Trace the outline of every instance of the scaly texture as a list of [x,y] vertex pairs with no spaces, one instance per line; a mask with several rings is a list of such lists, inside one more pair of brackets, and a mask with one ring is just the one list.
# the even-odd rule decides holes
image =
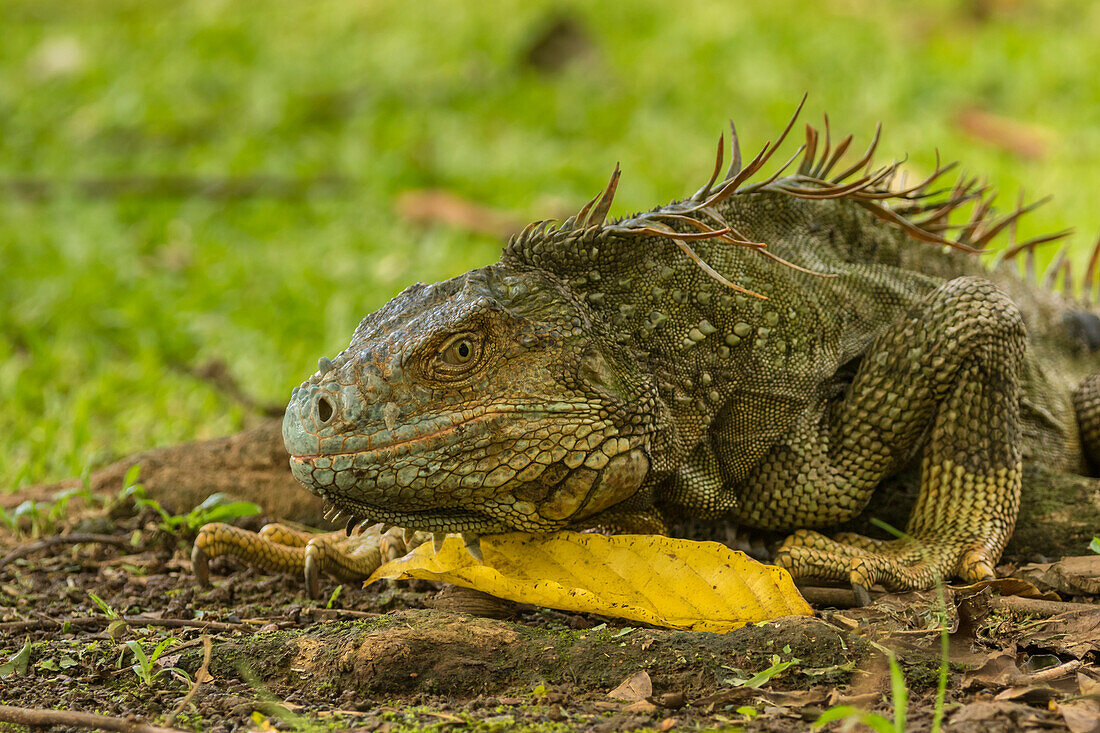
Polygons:
[[[349,346],[294,391],[283,427],[294,476],[358,525],[373,521],[436,533],[463,532],[473,549],[480,533],[597,527],[623,532],[662,532],[677,517],[724,519],[751,527],[791,532],[778,557],[795,575],[847,579],[858,587],[922,588],[942,577],[988,578],[1012,531],[1018,508],[1022,467],[1027,461],[1066,472],[1086,469],[1072,389],[1099,368],[1100,320],[1089,310],[1017,278],[1009,261],[1062,234],[1015,244],[1015,222],[1030,206],[996,218],[990,191],[970,179],[936,190],[949,165],[912,187],[897,182],[897,164],[872,167],[878,134],[858,161],[842,165],[851,137],[833,147],[828,136],[807,125],[805,146],[775,174],[751,184],[794,124],[782,136],[743,166],[734,131],[732,164],[722,181],[723,142],[710,181],[690,198],[623,220],[606,221],[620,173],[616,170],[606,190],[559,227],[537,222],[508,243],[500,262],[438,284],[412,286],[360,323]],[[836,525],[864,510],[881,481],[915,464],[922,473],[921,490],[903,538],[886,542],[849,534],[830,539],[810,529]],[[1100,399],[1096,381],[1085,383],[1074,398],[1090,449],[1096,445]],[[975,255],[1003,231],[1013,236],[998,267],[987,270]],[[1060,259],[1047,279],[1069,279],[1068,263]],[[1085,280],[1091,292],[1095,255]],[[796,172],[784,173],[802,155]]]

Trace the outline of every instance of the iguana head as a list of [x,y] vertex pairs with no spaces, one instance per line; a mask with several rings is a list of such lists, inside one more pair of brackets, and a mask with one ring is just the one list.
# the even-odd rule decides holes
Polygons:
[[648,417],[655,389],[642,381],[629,353],[601,334],[585,307],[558,281],[544,272],[493,265],[438,284],[411,286],[359,324],[348,347],[334,359],[321,358],[318,371],[295,390],[284,417],[283,434],[295,478],[357,522],[363,520],[438,532],[550,531],[580,522],[634,495],[647,472]]

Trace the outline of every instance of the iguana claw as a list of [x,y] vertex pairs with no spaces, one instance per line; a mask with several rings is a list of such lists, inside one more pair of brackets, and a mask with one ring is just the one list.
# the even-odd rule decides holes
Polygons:
[[304,574],[310,598],[319,596],[321,574],[327,574],[343,582],[364,580],[385,561],[402,555],[426,539],[424,533],[380,532],[379,524],[356,533],[348,534],[361,521],[353,517],[345,530],[316,534],[299,530],[282,524],[268,524],[258,534],[222,523],[207,524],[198,532],[192,552],[192,565],[200,585],[209,585],[209,559],[224,555],[232,556],[265,570]]
[[478,535],[470,533],[461,533],[466,549],[472,557],[480,563],[484,564],[484,560],[481,549],[480,538]]

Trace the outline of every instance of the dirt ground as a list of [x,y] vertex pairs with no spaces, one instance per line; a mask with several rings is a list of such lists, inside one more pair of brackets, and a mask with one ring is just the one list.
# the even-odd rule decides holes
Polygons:
[[[145,452],[92,473],[84,496],[58,503],[57,491],[81,482],[37,487],[0,499],[9,518],[20,501],[38,502],[38,514],[23,512],[16,531],[0,528],[0,721],[139,731],[164,728],[217,731],[295,729],[538,731],[703,730],[802,730],[837,705],[863,715],[878,713],[877,729],[932,730],[939,710],[949,731],[1043,729],[1100,732],[1100,554],[1051,562],[1036,547],[1084,548],[1098,512],[1097,480],[1036,476],[1025,487],[1025,510],[999,573],[1025,579],[921,593],[876,595],[872,606],[855,609],[849,589],[805,589],[817,617],[788,617],[722,634],[643,628],[623,621],[517,605],[422,581],[362,587],[326,580],[318,601],[308,599],[302,577],[264,574],[223,557],[212,561],[210,589],[196,586],[189,556],[194,527],[165,531],[161,514],[119,493],[132,464],[139,463],[146,492],[173,515],[185,513],[216,490],[260,503],[264,514],[237,522],[255,531],[268,519],[292,517],[315,523],[320,504],[289,477],[277,419],[231,437]],[[944,702],[936,704],[941,673],[947,674]],[[902,678],[891,680],[891,654]],[[895,710],[901,710],[904,727],[894,727]]]
[[[619,621],[528,607],[476,602],[472,605],[506,618],[484,618],[446,610],[463,604],[425,582],[362,588],[328,582],[318,602],[307,600],[300,577],[264,575],[221,558],[213,563],[214,587],[196,588],[188,559],[189,543],[158,528],[156,514],[118,505],[93,511],[72,511],[39,540],[3,532],[0,577],[0,698],[8,706],[88,712],[193,730],[294,729],[312,727],[370,730],[587,730],[804,729],[833,705],[850,705],[893,718],[894,700],[885,649],[894,650],[904,676],[908,731],[931,729],[942,657],[940,628],[947,627],[950,652],[945,710],[948,730],[1100,730],[1100,608],[998,595],[1021,591],[1025,585],[946,590],[946,616],[934,593],[879,596],[871,608],[821,609],[817,618],[786,618],[721,635],[640,628]],[[1086,557],[1077,568],[1042,567],[1031,576],[1092,590],[1096,564]],[[137,644],[149,657],[159,643],[163,651],[144,671],[131,647]],[[1062,594],[1065,601],[1092,601],[1085,593]],[[99,541],[73,542],[81,533],[96,533]]]

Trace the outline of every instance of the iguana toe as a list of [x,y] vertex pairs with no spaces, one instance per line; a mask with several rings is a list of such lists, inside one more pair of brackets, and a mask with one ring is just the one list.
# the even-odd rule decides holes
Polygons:
[[945,543],[942,538],[923,541],[915,536],[894,540],[877,540],[853,534],[842,534],[833,539],[809,530],[801,530],[787,538],[777,554],[777,562],[788,569],[795,578],[813,578],[850,583],[861,602],[869,599],[866,590],[877,584],[891,591],[902,591],[929,588],[941,580],[958,575],[965,580],[977,580],[993,577],[993,569],[989,550],[982,547],[965,548],[953,543]]
[[377,525],[363,532],[348,536],[344,530],[318,534],[306,532],[280,524],[267,524],[258,534],[225,524],[212,523],[204,526],[197,536],[192,553],[193,567],[200,584],[209,585],[209,560],[219,556],[231,556],[264,570],[294,574],[303,573],[310,597],[317,598],[320,592],[320,577],[324,574],[344,582],[364,580],[385,561],[402,556],[425,539],[419,532],[406,540],[401,529],[388,529],[384,534]]

